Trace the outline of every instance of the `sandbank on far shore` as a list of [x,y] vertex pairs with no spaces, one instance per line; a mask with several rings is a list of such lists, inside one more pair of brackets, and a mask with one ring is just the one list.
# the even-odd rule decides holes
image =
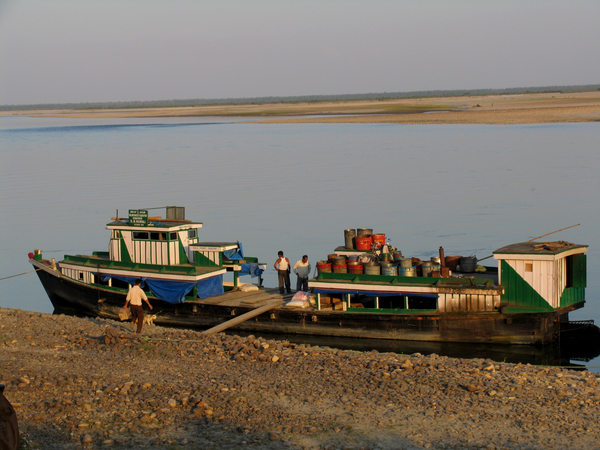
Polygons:
[[581,106],[577,107],[564,107],[517,109],[461,111],[452,111],[441,113],[432,114],[423,113],[419,114],[381,115],[341,117],[298,118],[279,120],[258,121],[261,123],[385,123],[408,124],[521,124],[544,123],[589,122],[600,121],[600,106]]
[[0,114],[39,117],[90,119],[201,117],[220,117],[243,118],[252,123],[387,123],[410,124],[520,124],[600,121],[600,90],[587,92],[498,95],[354,101],[340,102],[245,104],[125,109],[57,110],[5,111]]

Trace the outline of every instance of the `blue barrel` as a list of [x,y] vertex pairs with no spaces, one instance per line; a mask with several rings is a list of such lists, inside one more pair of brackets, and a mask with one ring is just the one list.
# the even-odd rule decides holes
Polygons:
[[382,275],[389,276],[396,276],[398,275],[397,266],[393,265],[382,265],[381,267]]
[[412,267],[412,258],[400,258],[400,267],[407,268],[408,268]]
[[414,267],[398,267],[398,272],[399,276],[414,277],[416,277],[416,266],[412,266]]

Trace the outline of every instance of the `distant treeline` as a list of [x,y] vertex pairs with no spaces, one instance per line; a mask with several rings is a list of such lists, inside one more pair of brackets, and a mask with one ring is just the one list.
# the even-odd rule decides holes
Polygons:
[[1,111],[44,109],[106,109],[141,108],[201,106],[235,104],[256,104],[275,103],[316,102],[367,100],[385,100],[403,98],[441,97],[456,96],[485,95],[536,93],[569,92],[600,90],[600,84],[593,85],[557,86],[535,87],[525,87],[498,89],[450,90],[437,90],[402,92],[394,92],[355,94],[331,95],[281,96],[245,98],[201,99],[109,102],[67,103],[20,105],[0,105]]

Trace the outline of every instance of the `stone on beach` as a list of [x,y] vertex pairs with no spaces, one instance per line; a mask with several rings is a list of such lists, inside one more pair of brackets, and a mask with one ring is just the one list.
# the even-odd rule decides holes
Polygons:
[[16,410],[21,432],[43,449],[106,448],[240,448],[409,448],[511,448],[580,449],[597,448],[600,437],[597,421],[600,416],[600,378],[597,374],[560,368],[501,363],[478,359],[464,360],[432,355],[345,351],[267,339],[258,336],[202,335],[196,331],[148,326],[144,340],[132,340],[126,324],[108,320],[44,314],[0,308],[0,382],[6,385],[5,395]]

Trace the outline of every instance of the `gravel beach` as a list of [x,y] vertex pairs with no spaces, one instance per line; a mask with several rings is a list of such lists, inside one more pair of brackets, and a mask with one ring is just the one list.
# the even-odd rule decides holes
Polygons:
[[128,323],[0,308],[0,383],[6,384],[5,396],[15,407],[21,432],[41,449],[158,448],[176,449],[193,448],[420,449],[597,449],[600,445],[600,375],[585,371],[492,362],[484,359],[466,360],[430,355],[346,351],[250,337],[222,335],[205,336],[196,331],[146,326],[140,339],[132,332]]

